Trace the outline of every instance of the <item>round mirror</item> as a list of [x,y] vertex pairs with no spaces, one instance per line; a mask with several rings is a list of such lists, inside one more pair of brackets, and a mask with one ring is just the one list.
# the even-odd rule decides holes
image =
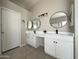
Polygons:
[[67,23],[67,21],[68,17],[67,19],[67,14],[63,12],[58,12],[54,13],[51,17],[49,21],[51,26],[57,29],[62,27],[66,25]]
[[35,18],[37,19],[32,20],[33,24],[33,28],[31,29],[35,30],[39,29],[41,25],[41,23],[40,19]]
[[30,30],[32,29],[32,22],[33,21],[29,20],[27,22],[27,29]]

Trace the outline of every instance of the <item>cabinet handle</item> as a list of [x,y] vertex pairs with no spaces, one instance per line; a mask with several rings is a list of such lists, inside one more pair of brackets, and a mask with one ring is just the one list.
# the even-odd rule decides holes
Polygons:
[[59,42],[54,41],[52,42],[57,44]]
[[54,40],[53,43],[56,43]]
[[57,44],[59,42],[54,42]]

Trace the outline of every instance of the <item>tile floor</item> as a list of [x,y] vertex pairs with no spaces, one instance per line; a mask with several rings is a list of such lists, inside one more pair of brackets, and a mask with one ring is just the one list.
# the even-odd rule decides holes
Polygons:
[[52,56],[47,55],[44,51],[43,47],[34,48],[28,45],[20,48],[18,48],[14,49],[3,54],[4,55],[1,55],[5,57],[0,57],[0,59],[57,59],[52,57]]

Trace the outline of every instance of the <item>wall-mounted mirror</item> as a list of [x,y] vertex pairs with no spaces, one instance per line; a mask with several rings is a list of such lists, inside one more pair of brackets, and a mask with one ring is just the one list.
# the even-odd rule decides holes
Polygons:
[[57,29],[62,27],[66,25],[67,24],[67,20],[68,18],[66,13],[62,12],[57,12],[55,13],[51,16],[51,17],[49,21],[51,26]]
[[27,29],[30,30],[36,30],[40,28],[41,24],[41,23],[40,19],[36,19],[38,18],[32,20],[28,20],[27,23]]
[[39,29],[41,25],[41,23],[40,19],[37,18],[32,20],[33,24],[33,28],[31,29],[35,30]]
[[28,30],[32,30],[32,22],[33,21],[29,20],[27,22],[27,28]]

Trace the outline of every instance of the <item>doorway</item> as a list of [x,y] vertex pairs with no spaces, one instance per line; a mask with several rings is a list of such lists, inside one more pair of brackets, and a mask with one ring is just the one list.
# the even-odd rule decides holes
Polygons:
[[4,52],[8,50],[12,49],[21,45],[21,17],[20,13],[14,11],[6,8],[1,8],[1,19],[2,17],[1,21],[1,25],[2,23],[1,28],[1,40],[2,38],[1,44],[2,42],[1,46],[2,52]]

